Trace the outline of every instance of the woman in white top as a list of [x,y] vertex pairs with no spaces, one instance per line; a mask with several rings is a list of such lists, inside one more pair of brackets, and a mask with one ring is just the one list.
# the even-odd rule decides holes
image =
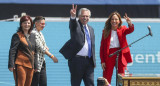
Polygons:
[[[122,26],[122,22],[120,14],[117,12],[112,12],[109,17],[105,23],[105,24],[102,36],[100,50],[100,54],[101,64],[103,71],[103,77],[107,79],[110,84],[113,72],[114,67],[116,63],[116,61],[117,55],[113,55],[112,57],[109,57],[109,55],[117,51],[118,50],[123,48],[127,46],[128,45],[126,36],[134,31],[134,25],[132,23],[130,18],[125,14],[124,18],[128,24],[128,27],[123,25]],[[118,73],[124,73],[124,71],[126,68],[128,63],[131,63],[132,61],[131,55],[129,47],[126,48],[120,52],[119,51],[118,66]]]

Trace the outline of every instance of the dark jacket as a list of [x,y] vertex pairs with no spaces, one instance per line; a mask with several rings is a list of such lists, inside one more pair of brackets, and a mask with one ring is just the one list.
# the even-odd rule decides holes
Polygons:
[[[77,22],[76,19],[70,19],[69,25],[70,31],[70,37],[71,37],[60,50],[59,52],[67,59],[69,60],[74,57],[75,57],[76,54],[81,50],[84,45],[85,41],[85,33],[82,25],[80,21],[78,20]],[[96,66],[95,53],[95,37],[93,28],[91,26],[87,25],[90,33],[91,40],[92,54],[93,58],[94,66]]]
[[37,58],[36,60],[37,57],[35,53],[36,53],[35,42],[35,36],[34,34],[30,34],[29,38],[28,39],[30,40],[27,40],[27,39],[22,32],[17,32],[19,33],[15,33],[12,37],[11,44],[9,52],[9,55],[8,68],[11,68],[15,66],[15,64],[21,65],[25,67],[31,68],[35,68],[36,70],[37,64],[36,66],[37,62]]

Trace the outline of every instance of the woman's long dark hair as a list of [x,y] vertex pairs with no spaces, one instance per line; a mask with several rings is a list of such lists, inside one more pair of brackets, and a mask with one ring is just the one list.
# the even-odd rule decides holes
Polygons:
[[33,29],[33,22],[30,16],[27,15],[20,18],[20,26],[17,31],[17,32],[21,32],[24,33],[22,29],[22,26],[21,26],[23,22],[30,20],[31,24],[31,26],[29,30],[28,31],[29,35]]
[[118,28],[120,28],[122,24],[122,22],[120,14],[116,11],[112,13],[111,13],[108,19],[105,23],[104,30],[104,38],[107,38],[110,33],[111,29],[111,23],[110,23],[113,15],[117,15],[119,18],[120,22],[118,26]]

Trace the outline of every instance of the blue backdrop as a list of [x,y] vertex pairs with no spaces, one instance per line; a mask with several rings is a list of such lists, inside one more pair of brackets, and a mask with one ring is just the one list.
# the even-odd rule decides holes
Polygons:
[[[160,32],[159,27],[160,29],[159,23],[153,22],[133,22],[135,26],[135,31],[127,36],[128,42],[129,44],[145,35],[149,33],[147,26],[150,25],[152,30],[153,36],[149,36],[139,41],[135,44],[134,44],[130,47],[133,59],[133,63],[128,65],[129,72],[133,74],[156,74],[160,73],[160,50],[159,46],[160,42]],[[53,62],[49,57],[45,56],[46,60],[47,68],[47,76],[48,86],[70,86],[70,75],[68,67],[67,61],[59,52],[59,50],[63,45],[70,37],[69,36],[69,29],[68,22],[47,22],[47,24],[43,31],[42,31],[45,37],[47,44],[50,49],[51,52],[59,59],[59,63],[53,63]],[[14,81],[12,72],[9,72],[8,67],[8,53],[10,45],[11,40],[11,36],[16,32],[18,25],[19,27],[19,22],[0,22],[0,27],[1,25],[0,32],[0,41],[1,39],[0,46],[0,74],[0,86],[14,86]],[[89,24],[94,28],[96,40],[95,39],[96,51],[96,57],[97,63],[96,61],[97,66],[95,69],[95,75],[94,80],[95,78],[95,84],[97,84],[97,78],[102,76],[102,72],[99,55],[99,51],[102,32],[103,27],[105,22],[90,22]],[[112,85],[115,86],[115,70],[112,79]],[[122,24],[126,25],[126,21]],[[82,86],[84,86],[82,81]]]

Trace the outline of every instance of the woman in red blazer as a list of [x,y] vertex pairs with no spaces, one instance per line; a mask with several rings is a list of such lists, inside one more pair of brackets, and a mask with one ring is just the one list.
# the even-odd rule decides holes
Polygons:
[[[134,26],[131,21],[129,17],[125,14],[124,18],[128,24],[128,29],[126,26],[122,26],[122,22],[120,14],[118,12],[115,12],[111,13],[108,19],[105,24],[102,36],[100,50],[100,54],[101,64],[103,71],[103,77],[105,77],[111,84],[111,80],[113,72],[113,71],[116,61],[116,59],[117,55],[113,55],[112,57],[109,57],[109,55],[122,48],[128,45],[126,37],[126,35],[132,33],[134,30]],[[119,53],[118,66],[118,73],[124,73],[124,71],[127,65],[127,63],[131,63],[132,61],[131,55],[130,52],[129,47],[127,47]]]

